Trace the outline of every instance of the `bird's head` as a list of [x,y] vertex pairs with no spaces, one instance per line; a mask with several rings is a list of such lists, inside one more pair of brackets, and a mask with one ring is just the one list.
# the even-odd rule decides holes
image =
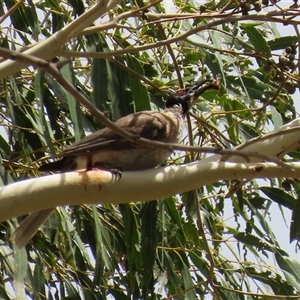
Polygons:
[[197,99],[202,93],[208,89],[219,89],[220,85],[219,81],[205,80],[204,81],[198,82],[192,85],[190,85],[182,89],[177,90],[176,92],[168,96],[167,100],[166,101],[166,107],[168,108],[172,107],[176,105],[180,105],[182,108],[182,112],[183,114],[187,113],[190,108],[194,105]]

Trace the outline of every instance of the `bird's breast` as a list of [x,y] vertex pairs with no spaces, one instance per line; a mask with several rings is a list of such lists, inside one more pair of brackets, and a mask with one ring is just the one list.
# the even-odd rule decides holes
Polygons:
[[[102,150],[98,152],[91,154],[92,165],[104,165],[108,167],[115,168],[120,168],[124,171],[131,171],[148,169],[153,168],[163,163],[170,156],[171,152],[170,150],[154,148],[150,147],[145,147],[140,145],[140,146],[131,149],[117,150]],[[76,157],[76,169],[83,169],[87,168],[88,156],[86,155],[81,155]]]

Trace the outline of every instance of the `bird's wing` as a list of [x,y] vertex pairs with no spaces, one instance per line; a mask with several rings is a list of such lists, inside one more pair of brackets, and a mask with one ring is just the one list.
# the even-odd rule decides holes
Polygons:
[[[115,124],[125,130],[137,136],[153,140],[167,142],[174,142],[172,138],[169,138],[173,131],[177,131],[174,120],[172,120],[172,113],[165,112],[143,111],[144,112],[135,113],[124,117],[116,121]],[[74,143],[61,152],[58,156],[72,156],[88,153],[86,151],[93,152],[108,148],[121,149],[135,145],[135,144],[125,139],[108,128],[104,128]]]

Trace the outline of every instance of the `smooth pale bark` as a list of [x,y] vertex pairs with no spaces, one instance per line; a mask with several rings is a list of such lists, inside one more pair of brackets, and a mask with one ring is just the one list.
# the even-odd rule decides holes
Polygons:
[[62,205],[70,205],[106,203],[125,203],[142,201],[163,198],[194,189],[201,186],[215,182],[219,180],[264,178],[285,177],[300,178],[300,163],[295,163],[291,164],[292,168],[278,166],[273,163],[250,163],[245,164],[237,163],[220,162],[208,163],[200,161],[186,165],[166,167],[137,172],[125,172],[120,180],[116,179],[111,173],[102,171],[80,171],[54,175],[33,179],[12,184],[2,188],[0,192],[0,222],[15,217],[31,212]]
[[[257,162],[257,158],[250,158],[251,162],[246,163],[243,157],[222,157],[217,154],[197,162],[179,166],[171,166],[136,172],[124,172],[120,181],[110,173],[102,171],[81,171],[52,175],[11,184],[0,189],[0,221],[2,221],[31,212],[62,205],[76,205],[86,203],[127,203],[162,198],[191,190],[204,185],[211,184],[219,180],[240,179],[269,178],[279,177],[300,178],[300,163],[290,163],[291,167],[279,166],[274,163],[265,163]],[[235,148],[244,151],[253,151],[271,156],[280,156],[294,148],[300,147],[300,119],[296,119],[278,130],[259,138],[250,141]],[[219,161],[227,159],[226,162]]]

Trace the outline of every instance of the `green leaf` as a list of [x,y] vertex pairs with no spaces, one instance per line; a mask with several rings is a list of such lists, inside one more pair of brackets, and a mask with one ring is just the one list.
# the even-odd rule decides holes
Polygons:
[[300,241],[300,199],[298,195],[298,199],[296,201],[295,206],[292,211],[292,217],[290,229],[290,244],[293,240],[297,240]]
[[278,50],[285,49],[285,48],[290,46],[291,44],[299,42],[297,36],[283,36],[269,41],[268,40],[268,44],[271,50]]
[[281,254],[276,253],[275,256],[277,262],[279,266],[282,270],[288,282],[297,289],[298,293],[300,290],[300,264],[295,259],[285,256],[279,255]]
[[13,269],[14,277],[14,285],[16,293],[17,298],[22,299],[25,295],[25,284],[24,280],[26,276],[28,266],[27,255],[27,254],[24,248],[20,249],[15,248],[14,263]]
[[266,243],[259,238],[251,234],[247,234],[243,232],[240,232],[234,235],[234,237],[239,241],[248,245],[252,247],[254,247],[260,250],[268,250],[272,251],[272,247],[271,247]]
[[265,90],[270,88],[270,85],[263,83],[252,77],[247,77],[243,76],[239,77],[227,76],[227,81],[231,84],[236,87],[239,86],[243,88],[248,94],[251,99],[257,99],[261,100]]
[[[84,136],[82,124],[83,124],[82,119],[81,111],[80,109],[80,105],[76,99],[74,99],[74,97],[68,93],[66,93],[67,103],[68,101],[68,106],[70,111],[71,117],[74,123],[75,139],[76,140],[78,140]],[[74,77],[74,71],[70,64],[68,64],[62,68],[61,71],[62,74],[66,80],[74,85],[75,80]]]
[[191,273],[189,272],[189,268],[187,262],[187,260],[184,254],[182,253],[177,255],[180,258],[182,266],[181,269],[181,274],[183,281],[185,289],[186,290],[187,290],[186,294],[186,298],[189,299],[196,299],[196,295],[195,290],[194,283],[191,277]]
[[175,202],[173,198],[168,198],[170,199],[165,199],[164,202],[163,202],[166,209],[167,215],[168,215],[170,219],[170,223],[177,226],[176,236],[179,241],[181,245],[184,245],[186,241],[185,233],[179,213],[178,208],[177,210]]
[[[144,86],[139,78],[133,75],[129,77],[130,87],[133,97],[136,111],[140,111],[147,110],[151,109],[149,96],[146,87]],[[134,56],[130,55],[127,56],[128,60],[128,66],[134,71],[142,75],[144,74],[144,71],[140,63]]]
[[157,244],[158,242],[157,217],[158,219],[157,201],[150,201],[145,203],[141,210],[140,214],[141,222],[141,246],[142,272],[142,290],[143,298],[146,299],[148,294],[149,293],[153,294],[154,290],[153,291],[154,283],[153,271],[155,264]]
[[11,151],[10,147],[6,140],[4,139],[2,135],[0,135],[0,147],[1,151],[5,153],[6,156],[10,156],[9,155]]
[[275,130],[277,130],[283,125],[283,121],[280,113],[272,106],[270,106],[272,116],[272,120],[274,125]]
[[257,52],[267,54],[269,57],[271,54],[271,50],[264,37],[260,31],[256,28],[257,24],[249,23],[243,23],[241,26],[242,29],[246,32],[251,43]]
[[45,90],[44,84],[45,80],[45,72],[41,71],[38,71],[35,80],[35,89],[36,97],[39,103],[39,118],[36,119],[38,120],[32,120],[32,124],[34,121],[35,127],[41,135],[44,140],[46,146],[47,145],[48,146],[52,155],[56,154],[53,145],[51,138],[52,134],[49,129],[49,125],[48,127],[49,122],[46,121],[46,117],[44,111],[44,104],[45,98],[44,100]]
[[261,191],[272,200],[277,203],[286,207],[292,210],[295,207],[296,201],[291,195],[285,192],[282,189],[278,188],[270,187],[264,186],[266,187],[261,187],[259,188],[260,190]]

